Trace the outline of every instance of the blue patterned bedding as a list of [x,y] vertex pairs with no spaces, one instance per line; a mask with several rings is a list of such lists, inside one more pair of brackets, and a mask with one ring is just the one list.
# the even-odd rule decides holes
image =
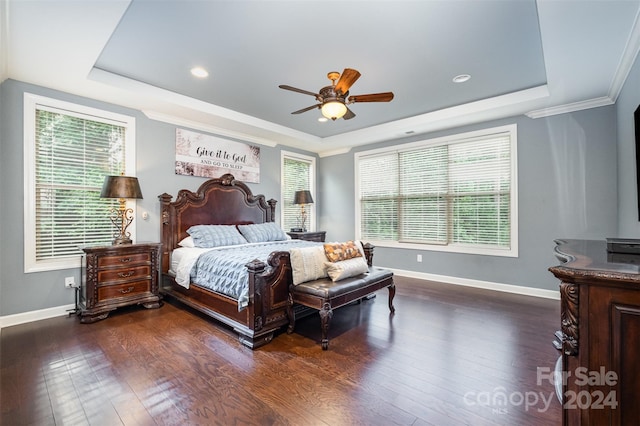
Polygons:
[[306,247],[321,244],[321,243],[298,240],[288,240],[272,242],[247,244],[219,249],[214,249],[201,254],[196,261],[190,273],[191,283],[226,295],[238,300],[238,309],[242,311],[248,304],[248,272],[245,265],[255,259],[266,263],[270,253],[277,251],[288,251],[295,247]]

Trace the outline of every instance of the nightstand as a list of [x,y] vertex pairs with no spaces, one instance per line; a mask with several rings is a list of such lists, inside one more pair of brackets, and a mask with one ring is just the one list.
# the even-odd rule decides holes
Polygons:
[[326,231],[319,231],[315,232],[286,232],[292,239],[297,239],[309,241],[324,242],[325,238]]
[[111,311],[119,307],[137,304],[141,304],[146,308],[157,308],[161,307],[159,292],[159,283],[160,243],[143,243],[106,246],[83,247],[84,254],[82,264],[82,281],[78,306],[78,313],[81,323],[92,323],[106,318]]

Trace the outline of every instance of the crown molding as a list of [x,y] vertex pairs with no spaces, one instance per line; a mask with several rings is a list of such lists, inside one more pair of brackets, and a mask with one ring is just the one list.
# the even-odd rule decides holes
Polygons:
[[350,147],[346,147],[342,148],[339,148],[331,150],[317,152],[320,158],[338,155],[343,154],[350,152],[352,148]]
[[154,111],[143,110],[142,113],[150,119],[193,129],[204,131],[218,135],[232,138],[247,142],[251,142],[270,147],[274,147],[279,144],[271,140],[250,135],[240,132],[230,130],[215,126],[210,125],[197,121],[190,120]]
[[640,26],[639,22],[640,16],[640,8],[635,18],[633,25],[622,56],[617,68],[609,90],[609,96],[613,101],[615,103],[634,64],[639,51],[640,51]]
[[463,126],[480,121],[485,121],[504,117],[506,113],[513,115],[523,114],[526,110],[522,105],[529,105],[533,102],[541,102],[549,97],[549,87],[545,84],[539,86],[442,109],[423,114],[386,123],[351,132],[344,133],[324,138],[322,142],[333,146],[340,145],[358,146],[438,131],[443,129]]
[[619,63],[613,76],[607,96],[600,97],[557,106],[535,110],[526,113],[526,116],[534,119],[604,106],[615,104],[619,95],[640,51],[640,9],[639,9]]
[[567,113],[604,106],[611,105],[615,103],[609,96],[601,97],[558,106],[540,109],[528,112],[525,115],[530,118],[534,119]]
[[[280,125],[190,97],[122,76],[94,67],[89,73],[87,78],[92,81],[118,88],[144,99],[152,99],[160,102],[170,109],[170,113],[160,113],[167,117],[182,115],[174,112],[174,108],[182,108],[200,114],[204,114],[234,123],[259,129],[264,132],[269,132],[275,135],[280,135],[291,140],[310,141],[319,141],[320,138]],[[133,105],[129,107],[150,111],[151,110]],[[264,141],[269,139],[257,137]]]

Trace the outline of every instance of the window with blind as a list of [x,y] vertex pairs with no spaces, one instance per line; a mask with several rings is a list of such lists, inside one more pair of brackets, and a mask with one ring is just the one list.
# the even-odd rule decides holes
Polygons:
[[517,242],[516,125],[497,128],[359,153],[355,156],[358,203],[356,218],[358,238],[388,246],[507,256],[517,256]]
[[304,206],[307,214],[306,225],[307,230],[311,231],[315,229],[315,204],[316,199],[315,184],[315,158],[295,153],[283,151],[281,165],[282,174],[281,181],[281,201],[280,203],[282,228],[287,232],[291,229],[300,227],[301,206],[293,204],[295,192],[301,190],[310,190],[314,200],[314,204]]
[[115,230],[109,217],[109,210],[117,204],[117,200],[99,198],[105,175],[131,174],[132,170],[126,166],[132,164],[134,119],[110,113],[33,95],[25,94],[25,179],[29,193],[25,198],[25,272],[80,267],[81,246],[93,244],[111,244]]

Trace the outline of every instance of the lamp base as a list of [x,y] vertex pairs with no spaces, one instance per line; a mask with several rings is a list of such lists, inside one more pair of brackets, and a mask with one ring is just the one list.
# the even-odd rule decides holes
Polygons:
[[115,239],[112,242],[113,245],[123,245],[132,244],[132,240],[130,238],[124,237],[119,237]]

